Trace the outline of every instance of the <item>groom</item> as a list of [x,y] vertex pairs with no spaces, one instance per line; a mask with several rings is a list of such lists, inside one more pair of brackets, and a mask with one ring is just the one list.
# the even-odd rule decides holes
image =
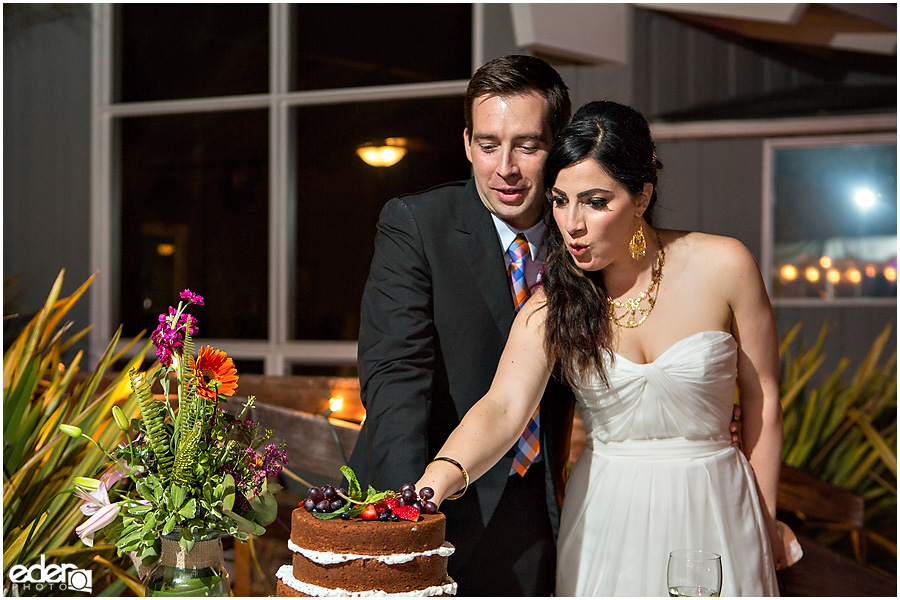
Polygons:
[[[368,413],[350,463],[362,483],[381,489],[398,489],[402,484],[415,482],[471,406],[488,391],[519,304],[525,300],[538,281],[545,254],[542,208],[544,196],[542,165],[555,137],[569,120],[571,109],[567,88],[558,73],[544,61],[528,56],[507,56],[487,62],[470,80],[465,99],[465,151],[474,168],[472,179],[445,184],[422,193],[396,198],[385,204],[377,227],[375,252],[362,301],[358,357],[362,400]],[[550,596],[555,588],[556,542],[573,414],[573,399],[568,389],[550,381],[532,427],[536,434],[514,447],[460,499],[441,503],[447,518],[447,539],[457,547],[447,569],[465,596]],[[538,448],[526,450],[537,438]]]

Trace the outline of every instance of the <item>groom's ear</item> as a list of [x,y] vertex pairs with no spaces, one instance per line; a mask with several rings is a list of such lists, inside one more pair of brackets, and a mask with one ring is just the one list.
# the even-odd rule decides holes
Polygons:
[[472,156],[470,142],[470,138],[469,133],[467,128],[464,128],[464,144],[466,156],[470,163],[472,162]]

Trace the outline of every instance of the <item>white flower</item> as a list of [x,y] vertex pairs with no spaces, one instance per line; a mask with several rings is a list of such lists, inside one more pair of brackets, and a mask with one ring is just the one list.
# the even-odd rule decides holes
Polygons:
[[76,528],[76,533],[81,539],[83,543],[89,547],[93,546],[94,533],[113,522],[118,515],[120,507],[119,503],[110,503],[107,492],[108,488],[107,482],[103,480],[97,490],[89,491],[76,487],[76,495],[86,502],[81,506],[82,513],[91,517],[80,526]]

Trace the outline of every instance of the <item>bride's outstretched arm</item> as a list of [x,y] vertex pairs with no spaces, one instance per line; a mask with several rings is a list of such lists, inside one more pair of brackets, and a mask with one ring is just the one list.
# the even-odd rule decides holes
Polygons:
[[734,292],[730,301],[733,313],[733,333],[739,344],[738,363],[738,383],[744,423],[742,437],[744,451],[755,473],[777,566],[785,565],[784,548],[775,523],[777,485],[780,472],[783,437],[783,421],[778,380],[778,342],[773,313],[758,267],[749,252],[744,249],[737,258],[733,272],[737,279],[731,288]]
[[[471,408],[439,451],[438,456],[448,457],[457,462],[467,471],[470,481],[474,481],[490,469],[513,445],[526,427],[539,402],[550,375],[543,344],[543,323],[547,311],[542,308],[546,298],[540,289],[520,311],[515,319],[489,392]],[[427,485],[435,491],[434,502],[438,504],[448,496],[463,488],[466,483],[460,469],[446,461],[431,462],[416,485],[418,490]]]

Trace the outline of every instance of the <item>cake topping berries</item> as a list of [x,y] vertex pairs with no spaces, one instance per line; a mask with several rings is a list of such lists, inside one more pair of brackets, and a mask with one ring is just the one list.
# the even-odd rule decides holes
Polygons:
[[359,516],[361,519],[369,521],[378,519],[379,515],[374,505],[370,504],[366,504],[360,513]]
[[401,519],[409,521],[414,521],[418,520],[420,513],[419,509],[414,506],[410,505],[400,506],[393,512]]
[[311,487],[306,498],[300,505],[319,519],[341,518],[345,520],[358,517],[363,520],[396,521],[402,520],[417,521],[421,513],[430,514],[437,513],[437,505],[430,499],[434,497],[433,489],[424,486],[417,494],[414,484],[404,484],[398,493],[390,490],[377,492],[371,485],[364,493],[351,467],[343,466],[341,470],[348,482],[348,490],[331,486]]

